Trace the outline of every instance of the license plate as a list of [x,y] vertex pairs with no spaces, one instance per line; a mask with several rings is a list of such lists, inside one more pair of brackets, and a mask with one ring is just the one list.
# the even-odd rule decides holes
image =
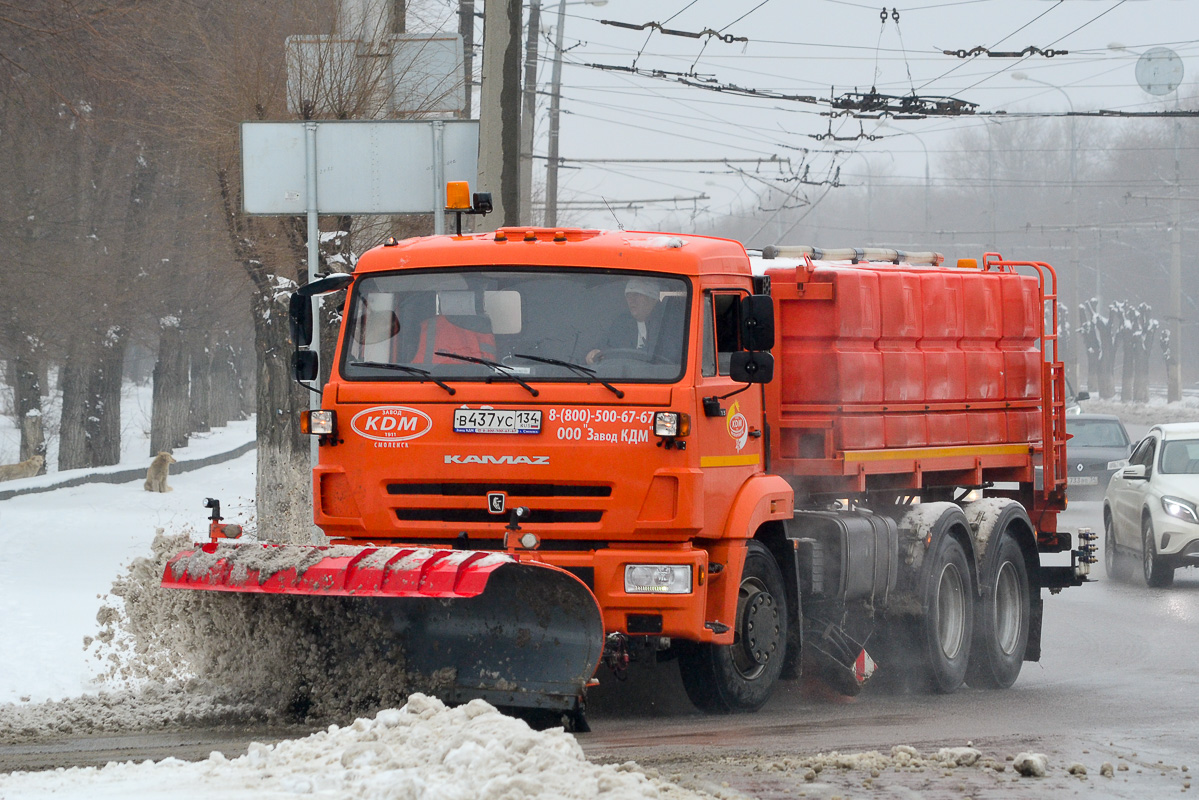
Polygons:
[[455,409],[453,419],[454,431],[458,433],[503,434],[536,434],[540,432],[542,412],[537,410]]
[[1082,485],[1098,485],[1098,476],[1070,476],[1067,481],[1067,486]]

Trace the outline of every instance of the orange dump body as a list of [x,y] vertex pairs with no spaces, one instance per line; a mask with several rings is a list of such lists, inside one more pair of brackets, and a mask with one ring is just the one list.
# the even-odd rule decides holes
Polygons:
[[[1061,448],[1043,448],[1044,441],[1063,442],[1064,388],[1052,327],[1046,332],[1046,304],[1053,304],[1053,271],[1045,264],[1012,265],[995,258],[980,267],[915,267],[901,264],[804,262],[765,269],[776,308],[776,377],[766,388],[767,410],[772,422],[772,467],[804,494],[898,491],[916,495],[940,487],[1009,483],[1024,484],[1014,495],[1039,512],[1046,530],[1053,533],[1054,513],[1064,506]],[[1038,492],[1033,489],[1046,462],[1052,479]]]

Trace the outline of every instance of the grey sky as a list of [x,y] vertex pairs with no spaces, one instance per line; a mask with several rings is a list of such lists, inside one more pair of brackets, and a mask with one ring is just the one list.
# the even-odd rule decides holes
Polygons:
[[[735,3],[706,0],[610,0],[603,8],[572,1],[567,9],[561,152],[565,158],[789,158],[797,169],[805,158],[814,181],[841,165],[841,181],[860,184],[869,160],[892,174],[922,180],[926,148],[935,177],[938,156],[956,130],[987,123],[967,117],[888,123],[832,119],[831,132],[844,137],[862,132],[888,137],[876,141],[822,142],[810,137],[830,132],[829,106],[741,96],[680,85],[672,76],[662,79],[586,67],[597,64],[696,74],[700,79],[747,88],[820,97],[876,87],[880,93],[949,96],[979,104],[980,110],[1065,112],[1066,108],[1144,110],[1173,106],[1174,95],[1155,99],[1137,88],[1134,69],[1139,53],[1162,44],[1176,50],[1187,68],[1183,96],[1197,73],[1191,64],[1199,50],[1199,4],[1182,0],[916,0],[908,5],[889,4],[887,22],[880,21],[881,6],[853,0],[745,0]],[[713,214],[749,201],[779,165],[738,164],[753,176],[731,174],[723,164],[570,164],[560,174],[563,201],[595,203],[706,194],[712,199],[697,203]],[[1029,46],[1070,50],[1068,56],[960,59],[940,52],[978,47],[1019,51]],[[711,29],[750,41],[728,43],[709,37],[694,39],[602,25],[604,18],[638,25],[652,21],[683,32]],[[625,226],[650,227],[679,213],[671,204],[653,204],[639,211],[617,211]],[[569,211],[563,219],[611,228],[616,222],[608,211]],[[543,36],[539,85],[548,90],[550,49]],[[536,153],[545,154],[545,97],[541,98]],[[556,19],[557,3],[546,3],[541,12],[546,35]],[[1061,87],[1062,91],[1012,77],[1014,72]],[[544,175],[544,160],[535,166],[538,183]]]

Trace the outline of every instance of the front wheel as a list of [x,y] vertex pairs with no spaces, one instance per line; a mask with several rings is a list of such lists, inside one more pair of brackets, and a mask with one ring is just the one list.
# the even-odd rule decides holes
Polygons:
[[738,593],[734,642],[730,645],[684,643],[680,646],[679,663],[683,684],[688,696],[697,708],[708,713],[729,713],[755,711],[765,704],[781,674],[786,653],[787,631],[786,593],[779,566],[765,546],[756,541],[750,541]]
[[1004,532],[988,554],[988,566],[984,578],[969,666],[969,683],[976,688],[1007,688],[1014,684],[1021,670],[1028,642],[1030,611],[1029,579],[1022,550],[1010,533]]
[[932,553],[922,592],[924,615],[918,627],[923,660],[930,687],[935,692],[948,694],[956,691],[965,681],[971,646],[974,614],[974,587],[965,552],[957,539],[947,534],[939,538]]
[[1104,549],[1104,559],[1105,571],[1109,579],[1116,580],[1126,580],[1128,577],[1127,560],[1124,555],[1120,553],[1115,539],[1114,522],[1111,513],[1105,511],[1104,520],[1105,526]]
[[1142,521],[1143,557],[1143,571],[1146,584],[1151,587],[1158,588],[1168,587],[1172,585],[1174,578],[1174,568],[1168,565],[1167,560],[1157,554],[1152,521],[1147,514]]

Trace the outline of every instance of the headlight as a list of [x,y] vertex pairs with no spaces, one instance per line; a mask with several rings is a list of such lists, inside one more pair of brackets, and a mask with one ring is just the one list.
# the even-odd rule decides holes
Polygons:
[[656,412],[654,418],[654,435],[664,437],[678,437],[687,436],[690,431],[690,418],[688,414],[677,412]]
[[1109,461],[1106,468],[1109,470],[1117,470],[1122,469],[1128,465],[1128,459],[1120,459],[1122,460]]
[[1163,496],[1161,500],[1162,506],[1166,513],[1169,515],[1194,524],[1199,524],[1199,513],[1196,508],[1195,504],[1182,499],[1168,496]]
[[625,575],[624,580],[626,593],[648,593],[685,594],[691,592],[691,577],[692,569],[690,565],[670,565],[630,564],[625,566]]
[[331,410],[315,410],[306,412],[301,415],[301,431],[306,434],[317,435],[331,435],[335,433],[336,421],[335,412]]

